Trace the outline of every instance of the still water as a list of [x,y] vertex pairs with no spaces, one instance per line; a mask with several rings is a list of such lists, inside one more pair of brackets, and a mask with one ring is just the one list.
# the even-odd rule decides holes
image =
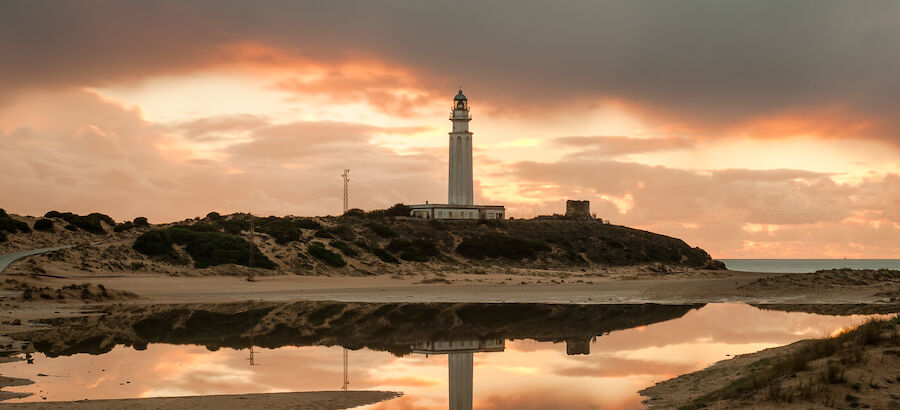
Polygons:
[[900,259],[720,259],[729,270],[749,272],[782,273],[809,273],[820,270],[848,268],[853,269],[889,269],[900,270]]
[[[832,316],[764,310],[741,304],[714,304],[685,308],[670,318],[650,312],[654,319],[635,319],[634,325],[585,337],[585,333],[560,340],[560,332],[550,337],[533,327],[511,328],[516,337],[477,335],[462,328],[455,334],[438,331],[431,339],[411,341],[400,355],[368,346],[349,351],[350,390],[384,390],[404,392],[403,397],[365,407],[372,409],[404,408],[425,409],[445,409],[451,401],[472,403],[476,409],[502,409],[587,408],[632,409],[643,408],[638,391],[664,379],[697,370],[734,355],[753,352],[803,339],[827,336],[865,320],[865,316]],[[67,400],[325,390],[339,390],[343,381],[343,349],[339,346],[291,346],[236,349],[152,342],[138,349],[117,345],[99,356],[85,353],[35,353],[33,363],[17,362],[0,365],[2,375],[35,380],[34,385],[6,388],[10,391],[34,393],[29,397],[9,402]]]

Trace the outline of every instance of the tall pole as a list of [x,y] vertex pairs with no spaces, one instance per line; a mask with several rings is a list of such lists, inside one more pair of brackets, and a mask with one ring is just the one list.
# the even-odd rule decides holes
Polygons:
[[345,169],[342,175],[343,179],[343,213],[346,213],[349,209],[349,193],[348,189],[349,179],[349,169]]
[[341,389],[345,391],[348,390],[349,385],[348,368],[348,349],[343,347],[343,384]]
[[247,280],[251,282],[255,282],[254,258],[254,254],[255,248],[254,244],[255,238],[255,224],[254,217],[251,212],[250,216],[249,253],[249,265],[250,271],[249,271]]
[[[345,169],[342,175],[343,179],[343,212],[345,215],[349,208],[349,192],[348,188],[349,180],[349,169]],[[348,390],[349,385],[348,370],[348,349],[344,347],[343,352],[343,379],[342,390]]]

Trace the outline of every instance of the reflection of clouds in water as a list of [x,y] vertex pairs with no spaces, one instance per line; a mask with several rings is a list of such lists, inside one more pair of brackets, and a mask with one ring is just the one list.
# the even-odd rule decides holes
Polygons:
[[[761,310],[745,305],[708,305],[677,319],[621,331],[598,337],[590,344],[590,355],[566,356],[566,344],[523,340],[507,341],[505,352],[487,352],[474,354],[474,402],[476,408],[496,409],[593,408],[628,409],[641,407],[637,391],[656,382],[701,368],[732,355],[751,352],[805,338],[827,336],[836,329],[845,328],[862,321],[863,317],[837,317]],[[2,365],[4,376],[31,378],[38,384],[9,389],[13,391],[45,392],[49,400],[59,400],[289,391],[338,390],[342,380],[342,349],[338,347],[287,347],[255,350],[258,366],[249,366],[248,351],[223,348],[211,353],[205,347],[152,344],[143,352],[120,346],[98,357],[82,354],[49,359],[38,353],[35,365],[12,363]],[[441,409],[447,407],[447,355],[413,355],[398,357],[389,353],[364,349],[350,351],[350,388],[401,391],[406,395],[398,399],[366,407],[370,409]],[[57,378],[34,377],[38,373],[68,376]],[[41,401],[39,395],[16,401]]]

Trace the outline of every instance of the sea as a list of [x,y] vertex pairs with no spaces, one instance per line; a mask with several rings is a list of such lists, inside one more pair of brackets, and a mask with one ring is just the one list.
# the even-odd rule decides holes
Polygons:
[[889,269],[900,270],[900,259],[718,259],[724,263],[729,270],[750,272],[797,273],[810,273],[820,270],[848,268],[853,269]]

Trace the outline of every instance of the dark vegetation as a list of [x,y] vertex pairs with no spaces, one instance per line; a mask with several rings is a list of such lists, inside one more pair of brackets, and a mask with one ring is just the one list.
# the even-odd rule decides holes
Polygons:
[[333,240],[328,243],[332,247],[340,250],[345,256],[350,257],[357,257],[360,253],[358,249],[353,245],[347,242],[340,240]]
[[347,263],[341,255],[327,249],[323,243],[319,242],[311,242],[308,247],[308,251],[310,255],[322,261],[328,265],[334,267],[344,267]]
[[[56,211],[50,211],[43,216],[46,218],[58,218],[68,223],[66,229],[71,230],[83,230],[90,233],[97,234],[105,234],[107,233],[102,224],[103,223],[113,227],[117,224],[112,218],[106,215],[98,213],[93,213],[83,216],[68,212],[63,213]],[[69,227],[71,226],[78,229],[73,229]]]
[[[17,233],[19,232],[24,233],[31,233],[31,227],[25,222],[16,220],[11,217],[2,209],[0,209],[0,232]],[[5,239],[6,235],[4,233],[3,238]]]
[[147,218],[145,217],[136,217],[133,221],[132,223],[134,227],[141,228],[148,227],[150,226]]
[[54,226],[53,221],[45,218],[43,218],[36,221],[33,226],[34,230],[46,232],[50,232],[54,230]]
[[[179,261],[180,257],[173,245],[185,245],[184,249],[194,261],[194,267],[201,268],[225,264],[233,264],[249,266],[250,260],[250,244],[242,238],[225,233],[191,229],[187,226],[176,226],[165,229],[156,229],[149,231],[138,237],[133,246],[135,250],[145,255],[155,257],[174,262]],[[254,266],[272,270],[276,265],[254,246],[253,251]]]
[[539,252],[549,252],[551,249],[547,243],[543,241],[531,239],[523,239],[504,234],[496,233],[490,233],[482,235],[465,238],[456,248],[456,252],[469,258],[477,259],[502,257],[512,259],[532,259],[536,257]]
[[[866,361],[865,347],[886,343],[895,346],[900,346],[900,340],[895,327],[900,321],[900,316],[887,319],[872,319],[854,329],[832,337],[810,341],[787,355],[771,359],[763,359],[751,365],[752,369],[748,375],[739,378],[722,388],[702,396],[680,409],[689,410],[702,408],[716,401],[734,399],[750,398],[758,392],[766,392],[766,399],[778,402],[789,402],[795,399],[810,399],[812,395],[814,380],[825,384],[843,384],[848,382],[845,373],[850,366],[864,365]],[[781,383],[786,378],[797,378],[797,372],[808,370],[811,362],[822,358],[831,358],[825,367],[804,384],[801,379],[800,384],[792,389],[785,389]]]
[[394,254],[400,254],[401,259],[409,261],[425,262],[434,257],[440,256],[441,252],[437,248],[434,242],[426,239],[415,239],[411,240],[401,239],[394,239],[389,244],[387,249]]
[[389,253],[385,250],[381,248],[372,248],[371,250],[374,255],[379,258],[383,262],[396,264],[400,263],[399,259]]

